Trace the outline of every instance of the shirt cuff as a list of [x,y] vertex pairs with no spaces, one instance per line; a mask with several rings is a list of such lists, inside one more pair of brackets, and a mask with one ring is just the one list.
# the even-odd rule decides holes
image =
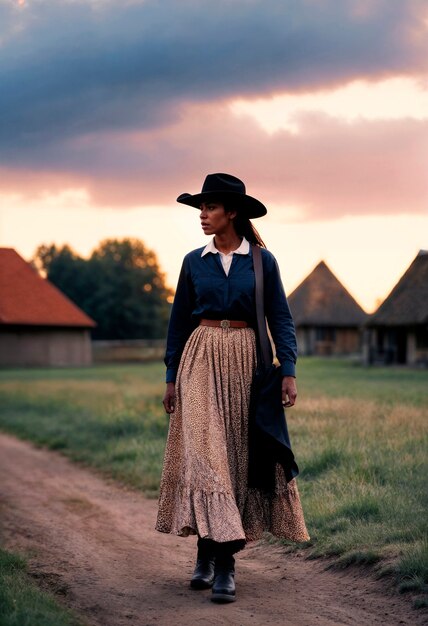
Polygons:
[[170,383],[171,382],[175,383],[177,373],[177,369],[175,368],[167,368],[166,375],[166,383]]
[[284,361],[281,365],[281,372],[282,376],[287,376],[296,377],[295,368],[295,364],[293,361],[287,360],[288,361]]

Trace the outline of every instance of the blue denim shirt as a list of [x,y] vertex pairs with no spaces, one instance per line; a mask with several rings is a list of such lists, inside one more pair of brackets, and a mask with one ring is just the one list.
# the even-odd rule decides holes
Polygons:
[[[228,276],[224,271],[219,254],[209,253],[201,257],[204,246],[187,254],[183,261],[169,323],[165,361],[167,367],[166,382],[175,382],[177,372],[183,350],[187,340],[202,318],[215,319],[243,320],[248,322],[253,328],[257,328],[255,300],[255,279],[251,247],[248,255],[234,254]],[[265,313],[283,376],[295,376],[295,366],[297,355],[295,328],[281,280],[279,269],[275,257],[267,250],[262,248],[262,255],[264,279],[264,299]]]

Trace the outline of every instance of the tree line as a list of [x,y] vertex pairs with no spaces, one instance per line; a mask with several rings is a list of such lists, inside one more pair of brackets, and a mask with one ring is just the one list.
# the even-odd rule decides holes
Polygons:
[[37,248],[33,261],[37,269],[42,271],[46,277],[96,322],[97,326],[92,332],[93,339],[150,339],[165,337],[167,328],[173,292],[166,286],[165,277],[160,269],[155,252],[146,247],[140,239],[127,238],[122,240],[108,239],[101,242],[88,259],[82,258],[68,246],[42,245]]

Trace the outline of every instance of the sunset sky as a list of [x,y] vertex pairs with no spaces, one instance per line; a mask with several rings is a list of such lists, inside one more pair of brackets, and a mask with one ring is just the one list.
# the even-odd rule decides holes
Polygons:
[[40,243],[67,244],[85,256],[105,237],[138,237],[156,252],[169,284],[174,287],[184,253],[207,242],[199,226],[198,211],[174,202],[181,192],[199,193],[206,173],[227,172],[244,179],[248,192],[268,206],[268,215],[254,223],[278,260],[287,292],[291,292],[322,258],[369,313],[384,298],[421,248],[428,248],[428,3],[424,0],[131,0],[0,0],[0,245],[13,247],[29,260]]

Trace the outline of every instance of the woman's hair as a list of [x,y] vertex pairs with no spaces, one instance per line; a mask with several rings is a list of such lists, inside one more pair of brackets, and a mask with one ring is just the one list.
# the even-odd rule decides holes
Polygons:
[[238,212],[236,216],[233,221],[235,230],[238,235],[246,238],[249,242],[262,247],[266,248],[266,246],[260,235],[249,219]]
[[[260,235],[249,219],[238,210],[236,216],[233,221],[234,227],[236,232],[239,236],[244,237],[251,243],[266,248],[266,246]],[[226,212],[230,212],[235,211],[232,204],[226,203],[223,199],[222,203]]]

